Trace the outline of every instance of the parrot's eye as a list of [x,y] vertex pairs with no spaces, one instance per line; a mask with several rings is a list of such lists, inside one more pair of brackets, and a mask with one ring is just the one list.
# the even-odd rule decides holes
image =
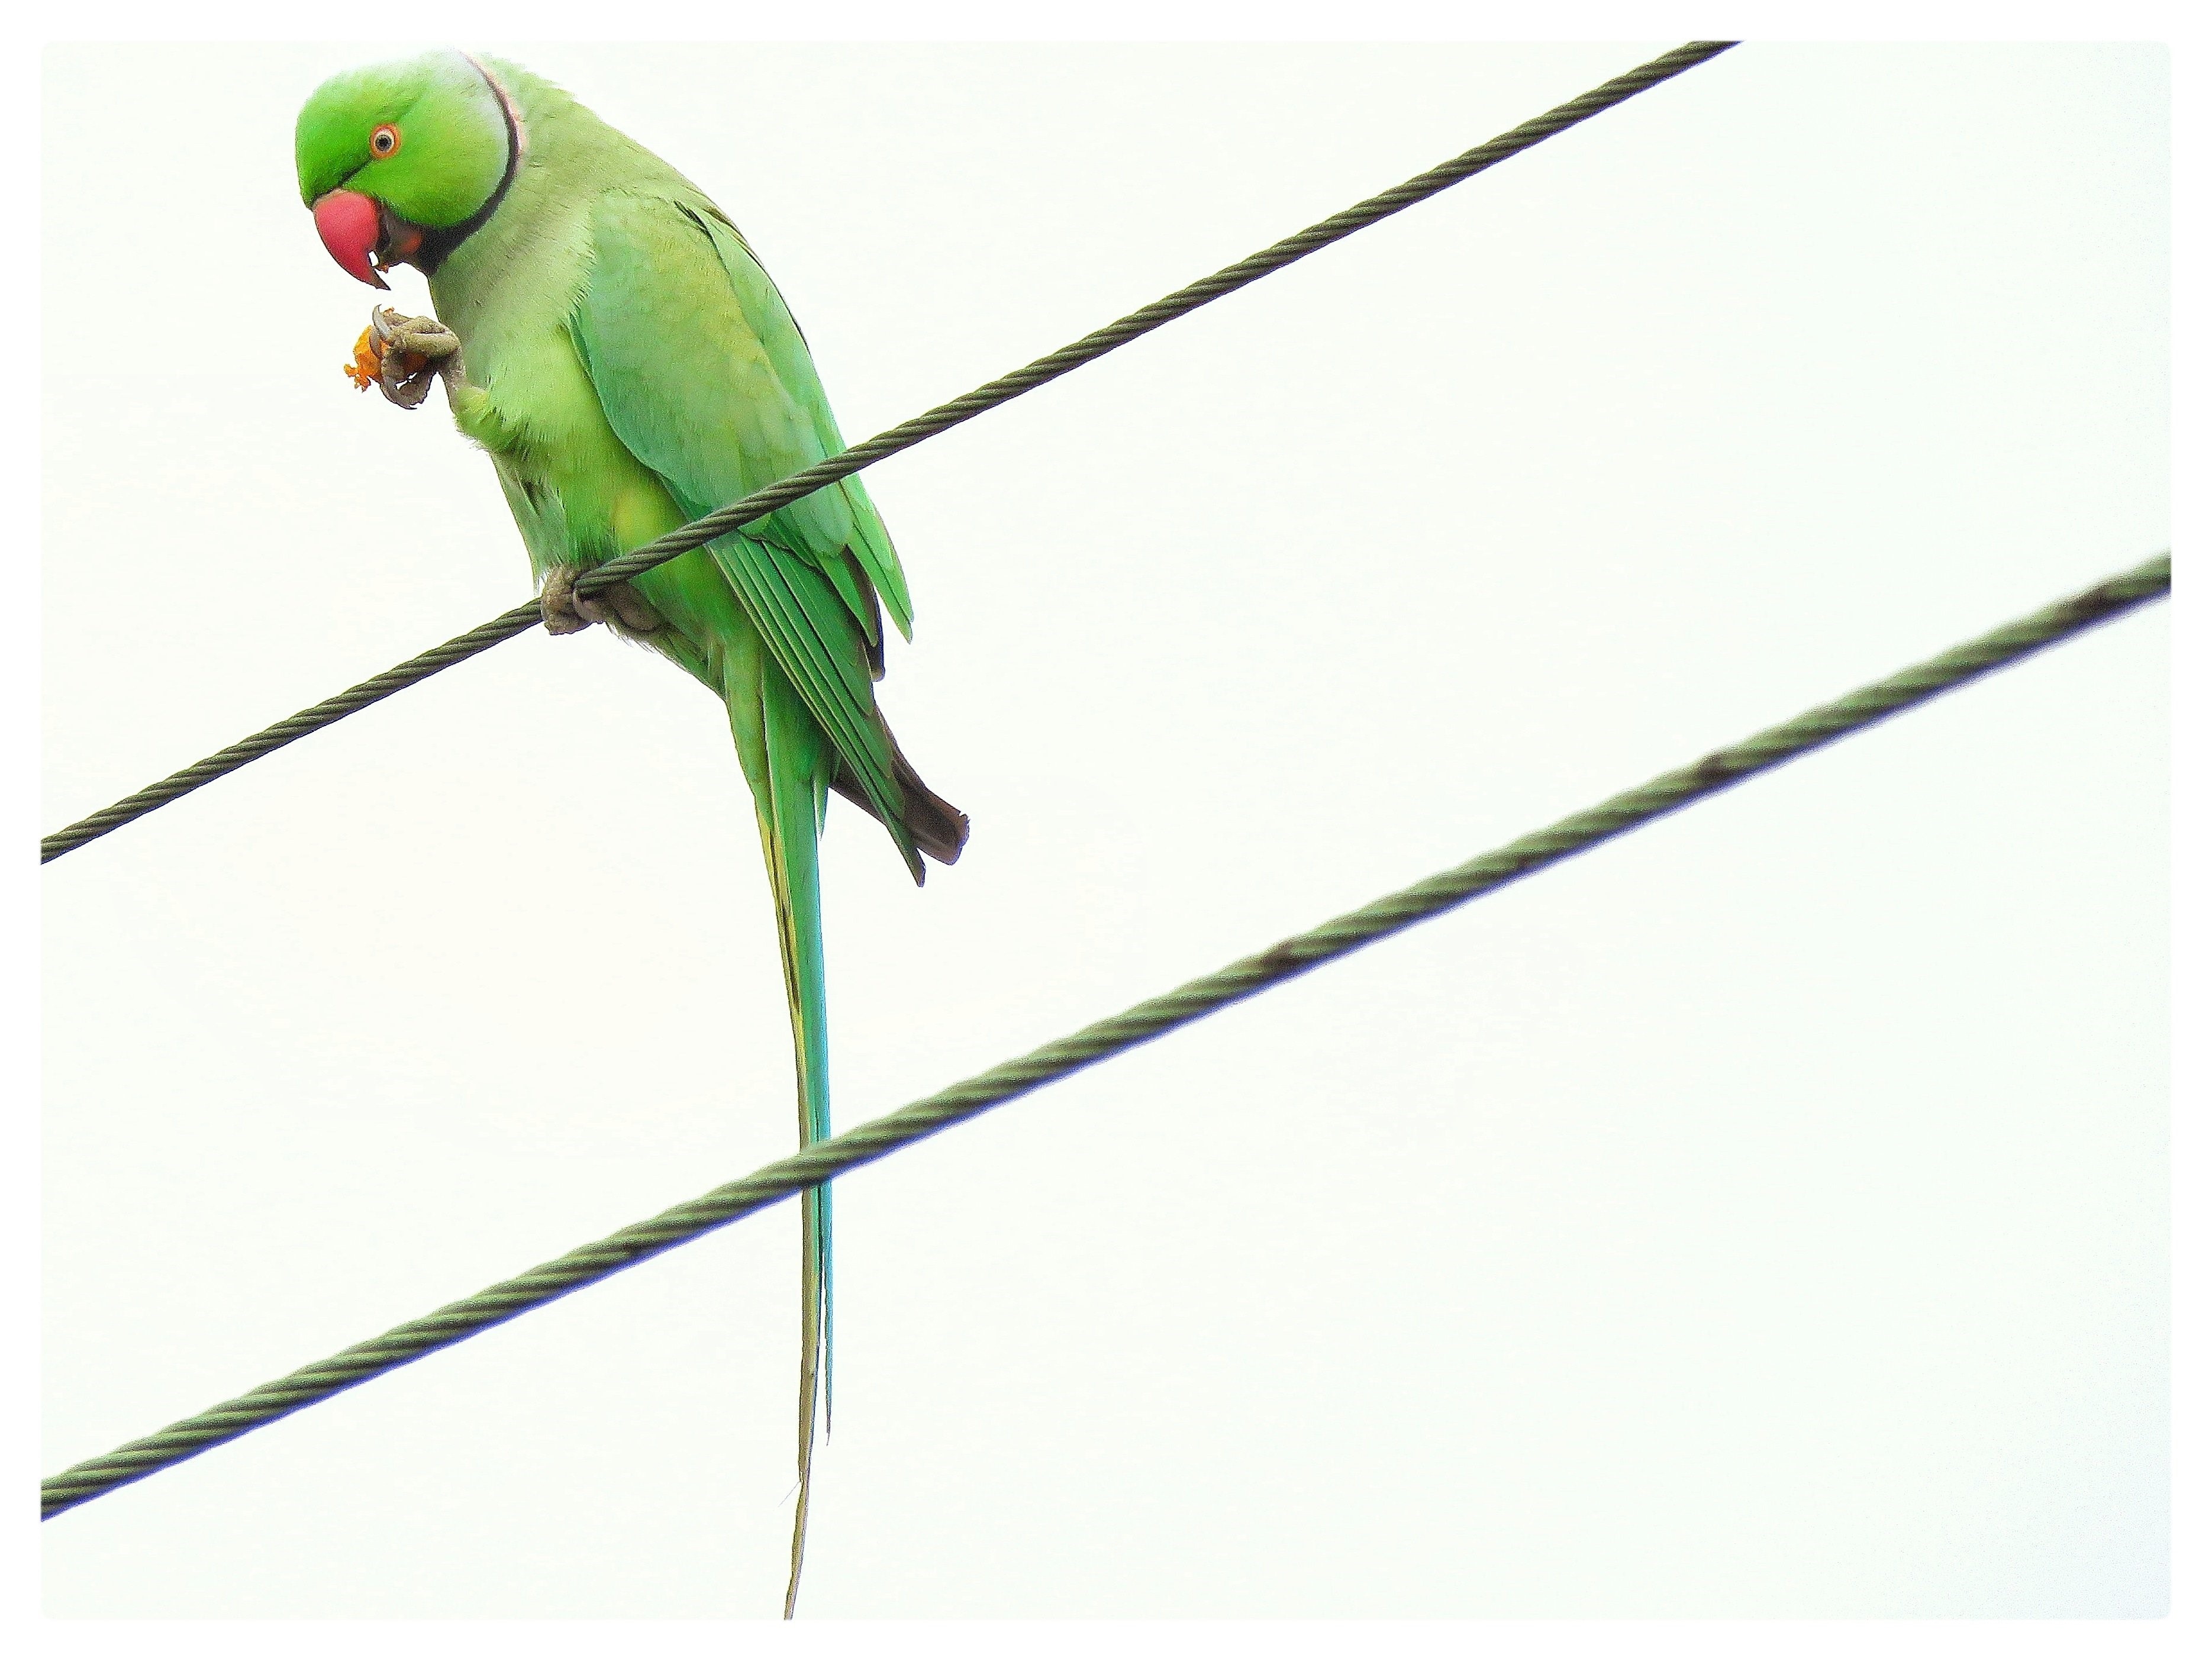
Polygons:
[[387,157],[394,154],[400,148],[401,136],[397,127],[388,123],[380,125],[373,131],[369,142],[370,149],[377,157]]

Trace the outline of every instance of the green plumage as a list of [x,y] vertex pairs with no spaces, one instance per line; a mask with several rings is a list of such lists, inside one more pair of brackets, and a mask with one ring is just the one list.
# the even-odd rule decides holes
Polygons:
[[[550,85],[510,64],[441,54],[339,77],[319,91],[301,118],[298,149],[303,198],[353,191],[377,202],[391,251],[418,231],[439,319],[459,338],[461,373],[447,383],[457,424],[489,454],[538,573],[598,563],[836,453],[843,444],[806,347],[781,295],[734,226],[687,179]],[[874,701],[883,667],[884,614],[905,635],[912,611],[896,555],[863,484],[851,478],[633,580],[664,624],[641,637],[721,699],[755,806],[771,883],[793,1036],[802,1142],[830,1135],[825,986],[817,850],[830,793],[843,793],[883,823],[918,882],[923,851],[949,862],[965,837],[966,818],[927,791],[901,754]],[[830,1315],[830,1203],[827,1188],[804,1199],[799,1492],[785,1613],[790,1614],[803,1554],[817,1402],[826,1417]],[[404,140],[389,157],[365,147],[378,123],[390,124]],[[507,162],[500,187],[487,185],[494,139]]]

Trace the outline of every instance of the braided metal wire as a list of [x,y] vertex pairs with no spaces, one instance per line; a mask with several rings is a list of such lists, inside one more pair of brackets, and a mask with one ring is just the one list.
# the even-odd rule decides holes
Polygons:
[[[600,565],[578,579],[576,593],[592,595],[777,510],[817,490],[1033,390],[1157,328],[1500,162],[1728,50],[1733,42],[1692,42],[1672,51],[1400,185],[1347,209],[1015,371]],[[252,735],[42,838],[41,863],[50,861],[272,751],[534,626],[541,617],[535,604],[520,607]]]
[[1622,794],[884,1116],[866,1123],[696,1198],[105,1455],[78,1463],[42,1483],[42,1514],[51,1517],[473,1335],[1006,1102],[1593,847],[2168,593],[2171,558],[2162,555],[2076,595]]

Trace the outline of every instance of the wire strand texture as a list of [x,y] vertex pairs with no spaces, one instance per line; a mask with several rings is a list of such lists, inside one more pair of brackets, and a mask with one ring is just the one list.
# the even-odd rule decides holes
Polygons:
[[42,1483],[42,1515],[52,1517],[504,1322],[1080,1070],[1578,854],[2162,596],[2171,589],[2171,559],[2163,554],[2075,595],[1313,928],[703,1195],[106,1454],[76,1464]]
[[[1109,324],[1061,349],[596,568],[578,581],[576,592],[590,595],[765,516],[817,490],[1019,397],[1170,322],[1431,196],[1718,55],[1735,42],[1689,42],[1474,148]],[[275,751],[526,631],[542,621],[540,609],[526,604],[202,759],[41,839],[41,863],[51,861]]]

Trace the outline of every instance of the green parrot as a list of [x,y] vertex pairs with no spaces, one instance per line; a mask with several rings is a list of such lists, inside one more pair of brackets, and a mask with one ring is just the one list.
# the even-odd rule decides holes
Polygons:
[[[409,263],[427,275],[438,321],[374,310],[349,374],[412,408],[441,380],[457,426],[489,454],[529,553],[549,630],[566,634],[597,623],[659,651],[722,701],[754,802],[773,894],[793,1042],[802,1145],[830,1134],[825,984],[817,848],[830,791],[844,795],[883,824],[919,884],[925,855],[951,864],[968,837],[968,818],[927,788],[901,751],[877,705],[873,684],[884,674],[884,613],[910,639],[911,604],[896,554],[862,483],[852,477],[594,597],[574,593],[577,574],[844,448],[807,347],[779,292],[731,220],[681,174],[545,81],[507,63],[448,52],[339,74],[313,93],[295,126],[298,185],[325,246],[343,271],[381,289],[380,271]],[[784,1615],[793,1615],[804,1553],[818,1406],[827,1428],[831,1317],[830,1197],[827,1186],[803,1196],[802,1317],[796,1506]]]

